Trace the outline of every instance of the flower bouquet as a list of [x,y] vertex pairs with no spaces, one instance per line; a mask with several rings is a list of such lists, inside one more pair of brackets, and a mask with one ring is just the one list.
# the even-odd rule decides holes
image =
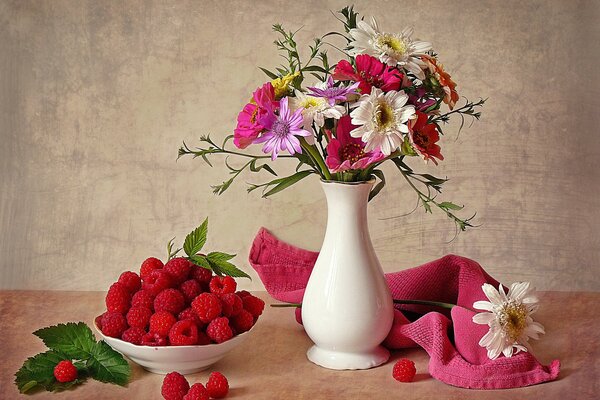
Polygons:
[[[484,100],[457,105],[459,98],[455,83],[439,61],[431,43],[414,39],[412,29],[407,28],[397,33],[389,33],[381,29],[374,18],[365,21],[350,7],[345,7],[336,17],[343,25],[344,30],[326,33],[310,45],[304,59],[295,39],[297,32],[287,31],[280,24],[272,27],[278,35],[275,45],[286,62],[272,70],[260,68],[270,79],[257,88],[239,114],[234,132],[219,145],[208,136],[202,137],[203,146],[192,149],[184,142],[178,156],[202,157],[212,167],[209,157],[216,155],[234,156],[247,160],[240,167],[224,162],[232,176],[221,184],[213,187],[216,194],[222,194],[243,171],[276,173],[272,163],[282,159],[295,159],[298,163],[295,174],[248,186],[248,192],[262,188],[264,198],[273,195],[311,175],[319,175],[328,205],[328,223],[324,242],[303,299],[302,317],[306,332],[316,344],[308,353],[309,360],[323,366],[339,369],[368,368],[385,362],[390,354],[379,345],[390,331],[393,315],[393,303],[369,237],[367,222],[367,203],[381,191],[387,181],[380,166],[388,161],[394,164],[427,212],[431,212],[433,206],[442,210],[456,225],[459,232],[471,226],[472,217],[462,218],[456,214],[463,207],[451,202],[436,199],[446,180],[424,173],[417,173],[407,163],[409,158],[418,158],[435,164],[444,159],[438,143],[445,124],[454,116],[462,118],[461,129],[466,116],[479,119]],[[331,64],[328,52],[332,48],[343,59]],[[263,154],[252,154],[241,151],[259,145]],[[339,313],[340,309],[355,309],[355,314]],[[231,138],[236,149],[227,146]]]

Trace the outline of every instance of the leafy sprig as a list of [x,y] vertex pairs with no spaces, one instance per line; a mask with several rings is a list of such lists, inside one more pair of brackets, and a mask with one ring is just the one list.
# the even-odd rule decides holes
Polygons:
[[[102,382],[125,386],[129,380],[131,374],[131,370],[129,365],[122,355],[115,351],[103,341],[96,342],[95,338],[90,328],[84,322],[61,324],[37,330],[33,334],[39,337],[50,350],[27,359],[15,375],[15,383],[21,393],[31,393],[38,390],[59,391],[81,384],[89,377]],[[53,373],[56,365],[63,360],[73,361],[78,371],[78,378],[71,382],[61,383],[56,380]]]

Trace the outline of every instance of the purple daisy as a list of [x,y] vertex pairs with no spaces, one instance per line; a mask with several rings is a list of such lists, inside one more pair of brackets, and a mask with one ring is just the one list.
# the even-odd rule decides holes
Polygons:
[[271,159],[275,161],[280,151],[286,150],[291,154],[302,153],[302,150],[299,139],[295,136],[301,136],[305,137],[313,135],[308,131],[301,128],[304,122],[302,114],[302,108],[300,108],[292,114],[289,109],[288,101],[288,97],[285,97],[280,100],[280,108],[277,116],[272,109],[261,122],[267,130],[253,143],[265,143],[262,149],[264,153],[271,153]]
[[355,83],[347,87],[343,86],[337,87],[334,86],[334,82],[332,76],[329,76],[324,88],[312,87],[307,88],[311,91],[310,95],[314,97],[319,97],[326,98],[331,106],[335,105],[337,101],[346,101],[349,95],[358,94],[357,89],[359,85],[359,82],[355,82]]

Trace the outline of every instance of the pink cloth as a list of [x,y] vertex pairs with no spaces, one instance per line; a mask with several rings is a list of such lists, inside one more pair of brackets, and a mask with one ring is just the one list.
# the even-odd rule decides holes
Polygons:
[[[522,352],[510,358],[502,356],[495,360],[488,360],[485,349],[477,344],[488,328],[472,322],[473,311],[460,307],[454,307],[450,313],[440,313],[427,306],[397,306],[393,327],[384,343],[387,348],[396,349],[420,346],[430,355],[429,372],[433,377],[448,384],[464,388],[485,389],[500,389],[527,386],[557,379],[560,367],[559,361],[555,360],[547,367],[541,365],[531,353]],[[498,283],[484,271],[479,264],[469,259],[453,255],[448,255],[442,258],[412,269],[385,274],[393,297],[397,299],[429,300],[451,303],[470,308],[476,300],[487,300],[481,289],[482,283],[489,283],[497,287]],[[318,254],[298,248],[280,241],[263,228],[259,232],[252,245],[249,260],[272,297],[283,302],[301,302],[304,290]],[[399,309],[425,314],[411,323]],[[448,337],[449,327],[454,329],[454,342]]]

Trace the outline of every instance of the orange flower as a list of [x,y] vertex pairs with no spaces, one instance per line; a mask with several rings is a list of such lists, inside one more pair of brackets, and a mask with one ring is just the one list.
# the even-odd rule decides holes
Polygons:
[[456,88],[456,83],[452,80],[450,75],[445,71],[442,64],[438,64],[436,58],[429,56],[422,56],[421,59],[426,63],[429,74],[435,78],[443,90],[444,94],[443,100],[449,107],[452,110],[459,98]]

